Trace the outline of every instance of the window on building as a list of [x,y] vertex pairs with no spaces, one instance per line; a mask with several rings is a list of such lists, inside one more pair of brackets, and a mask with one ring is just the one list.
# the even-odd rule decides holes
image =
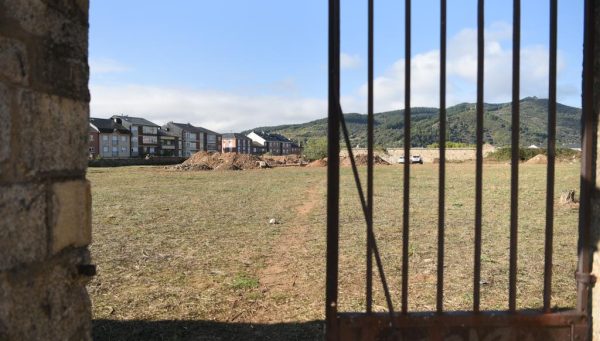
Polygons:
[[154,152],[155,154],[155,148],[154,147],[150,147],[149,149],[149,153],[153,154]]
[[117,144],[118,142],[118,135],[112,135],[112,142],[113,144]]
[[108,142],[108,136],[107,135],[103,135],[102,138],[102,139],[104,142]]
[[142,130],[143,134],[157,134],[158,132],[158,128],[156,127],[143,126]]
[[131,129],[132,134],[137,135],[138,133],[138,127],[136,126],[132,126]]
[[109,149],[107,146],[104,146],[103,148],[103,152],[108,153]]
[[207,137],[207,143],[210,144],[215,144],[216,142],[216,135],[208,134]]
[[90,134],[89,137],[89,141],[94,141],[94,135]]
[[127,138],[127,136],[123,135],[121,137],[121,141],[124,142],[126,142]]
[[126,149],[123,145],[121,148],[121,152],[124,153],[126,152]]
[[157,144],[158,138],[155,136],[143,136],[142,139],[142,143],[145,144]]

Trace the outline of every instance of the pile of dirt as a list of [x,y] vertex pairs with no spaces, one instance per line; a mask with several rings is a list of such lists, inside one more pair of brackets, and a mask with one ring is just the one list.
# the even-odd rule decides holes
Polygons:
[[542,154],[539,154],[525,162],[528,164],[547,164],[547,156]]
[[[356,166],[366,166],[368,163],[368,157],[365,153],[360,155],[354,155]],[[316,160],[308,164],[307,163],[307,167],[326,167],[328,163],[326,158],[322,159]],[[374,158],[374,165],[390,165],[390,163],[386,161],[379,156],[375,155]],[[351,159],[348,157],[340,157],[340,166],[351,166]]]
[[311,162],[306,165],[306,167],[311,167],[309,168],[318,167],[326,167],[327,165],[327,158],[322,158],[324,159],[319,159]]
[[178,170],[237,170],[254,169],[259,168],[262,159],[254,155],[229,153],[222,154],[218,153],[198,152],[193,155],[181,164],[171,167],[171,169]]
[[292,155],[270,156],[265,155],[261,158],[268,163],[271,167],[282,166],[296,166],[303,165],[307,164],[305,160],[299,156],[294,154],[290,154]]
[[[356,155],[354,156],[356,165],[359,166],[366,166],[368,163],[368,155],[364,154],[360,154],[362,155]],[[373,164],[376,165],[390,165],[390,163],[386,161],[379,156],[378,155],[374,155]],[[351,159],[348,157],[341,157],[340,162],[341,166],[351,166]]]

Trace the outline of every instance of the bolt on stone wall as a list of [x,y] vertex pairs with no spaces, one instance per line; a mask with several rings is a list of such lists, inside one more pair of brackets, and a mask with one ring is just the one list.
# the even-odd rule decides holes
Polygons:
[[91,321],[90,302],[85,286],[89,278],[89,269],[85,267],[90,261],[87,245],[91,243],[91,201],[90,186],[85,178],[88,122],[90,97],[88,87],[88,0],[0,0],[0,217],[0,340],[91,340]]

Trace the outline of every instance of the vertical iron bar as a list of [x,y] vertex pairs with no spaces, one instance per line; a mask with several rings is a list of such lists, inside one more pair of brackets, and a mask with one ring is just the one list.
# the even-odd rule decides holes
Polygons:
[[368,110],[368,134],[367,138],[368,150],[367,175],[367,205],[368,209],[367,220],[367,234],[366,287],[366,303],[367,313],[372,313],[372,257],[373,259],[371,238],[368,237],[373,234],[373,149],[374,139],[373,95],[373,22],[374,0],[368,0]]
[[339,340],[339,333],[337,319],[338,282],[339,214],[339,152],[340,100],[340,7],[339,0],[329,0],[329,26],[328,61],[329,65],[328,82],[328,150],[327,189],[327,249],[326,272],[326,330],[327,340]]
[[556,93],[557,71],[557,0],[550,0],[550,21],[549,64],[549,88],[548,111],[548,130],[547,153],[548,157],[547,178],[546,203],[545,249],[544,285],[543,300],[543,308],[544,312],[549,313],[551,309],[553,254],[553,231],[554,199],[555,164],[556,132]]
[[[359,197],[365,218],[368,216],[368,210],[357,168],[350,142],[349,135],[343,114],[343,110],[340,109],[340,118],[342,130],[342,134],[348,151],[348,155],[350,159],[352,171],[353,173]],[[374,255],[384,291],[391,321],[390,322],[393,327],[394,325],[394,310],[390,293],[382,263],[379,253],[374,233],[371,233],[367,238],[371,239],[372,250]]]
[[595,31],[595,15],[597,6],[595,1],[586,0],[584,13],[584,42],[583,65],[583,80],[582,89],[583,93],[582,112],[582,150],[581,173],[580,179],[581,186],[579,220],[578,245],[577,290],[577,311],[589,315],[589,298],[591,264],[590,245],[591,203],[592,191],[595,186],[595,163],[594,158],[595,154],[596,124],[593,96],[594,86],[594,51],[596,42]]
[[511,163],[511,196],[510,219],[510,247],[509,270],[509,312],[515,312],[516,308],[517,257],[518,219],[518,174],[520,158],[519,155],[520,148],[519,144],[520,126],[519,100],[520,74],[520,0],[513,0],[513,43],[512,76],[512,117],[511,140],[511,150],[512,154]]
[[405,314],[408,312],[408,290],[409,240],[409,218],[410,160],[410,148],[411,138],[410,133],[411,123],[410,118],[411,114],[410,103],[410,95],[411,91],[410,87],[411,61],[411,0],[405,0],[405,101],[404,124],[404,155],[405,159],[404,166],[403,191],[403,248],[402,271],[402,313]]
[[440,96],[440,111],[439,116],[440,124],[439,143],[440,151],[439,177],[438,210],[438,250],[437,273],[437,297],[436,308],[438,313],[443,313],[444,271],[444,241],[445,219],[445,197],[446,157],[446,0],[440,0]]
[[484,122],[483,118],[484,102],[484,0],[478,0],[477,25],[477,93],[476,116],[476,169],[475,200],[475,222],[474,245],[474,265],[473,288],[473,312],[479,312],[480,308],[480,288],[481,266],[482,223],[482,183],[483,161],[483,126]]

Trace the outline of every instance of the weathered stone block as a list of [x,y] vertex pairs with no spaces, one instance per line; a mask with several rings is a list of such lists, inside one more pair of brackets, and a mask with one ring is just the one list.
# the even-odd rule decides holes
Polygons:
[[23,90],[18,95],[18,107],[20,111],[19,120],[20,131],[19,138],[19,155],[23,156],[19,161],[23,163],[23,168],[28,175],[34,175],[39,173],[55,171],[76,171],[83,172],[87,165],[87,150],[89,106],[87,103],[60,97]]
[[44,260],[47,254],[46,201],[46,193],[43,185],[22,185],[0,186],[0,241],[0,270],[10,269],[20,264]]
[[[10,157],[11,122],[10,105],[11,98],[10,94],[7,88],[0,82],[0,163],[6,160]],[[3,174],[0,170],[0,176]]]
[[66,43],[59,43],[50,39],[46,39],[43,43],[33,66],[33,70],[31,79],[32,85],[48,93],[89,102],[90,96],[88,87],[89,73],[86,52],[78,48],[74,48],[72,44]]
[[52,189],[52,252],[57,253],[65,248],[70,246],[75,247],[88,246],[91,242],[91,194],[90,185],[87,180],[77,180],[57,183],[53,184]]
[[[6,0],[2,2],[6,10],[5,16],[18,22],[21,28],[34,35],[50,35],[57,40],[65,39],[63,35],[74,34],[76,30],[70,25],[76,25],[80,27],[88,27],[88,15],[89,1],[85,0]],[[83,44],[88,42],[80,41]]]
[[77,272],[77,265],[87,263],[87,253],[79,249],[75,249],[56,257],[42,266],[25,267],[16,271],[0,272],[0,340],[91,340],[90,330],[91,324],[90,302],[85,287],[86,278],[79,276]]
[[19,84],[27,84],[28,76],[28,64],[25,44],[16,40],[0,37],[0,65],[3,65],[0,69],[0,77],[2,77],[9,81]]
[[89,77],[89,70],[87,62],[88,40],[88,2],[79,0],[30,0],[26,1],[8,0],[0,4],[0,10],[8,20],[12,20],[28,33],[32,35],[29,43],[30,83],[35,88],[55,95],[88,101],[90,97],[87,85]]

